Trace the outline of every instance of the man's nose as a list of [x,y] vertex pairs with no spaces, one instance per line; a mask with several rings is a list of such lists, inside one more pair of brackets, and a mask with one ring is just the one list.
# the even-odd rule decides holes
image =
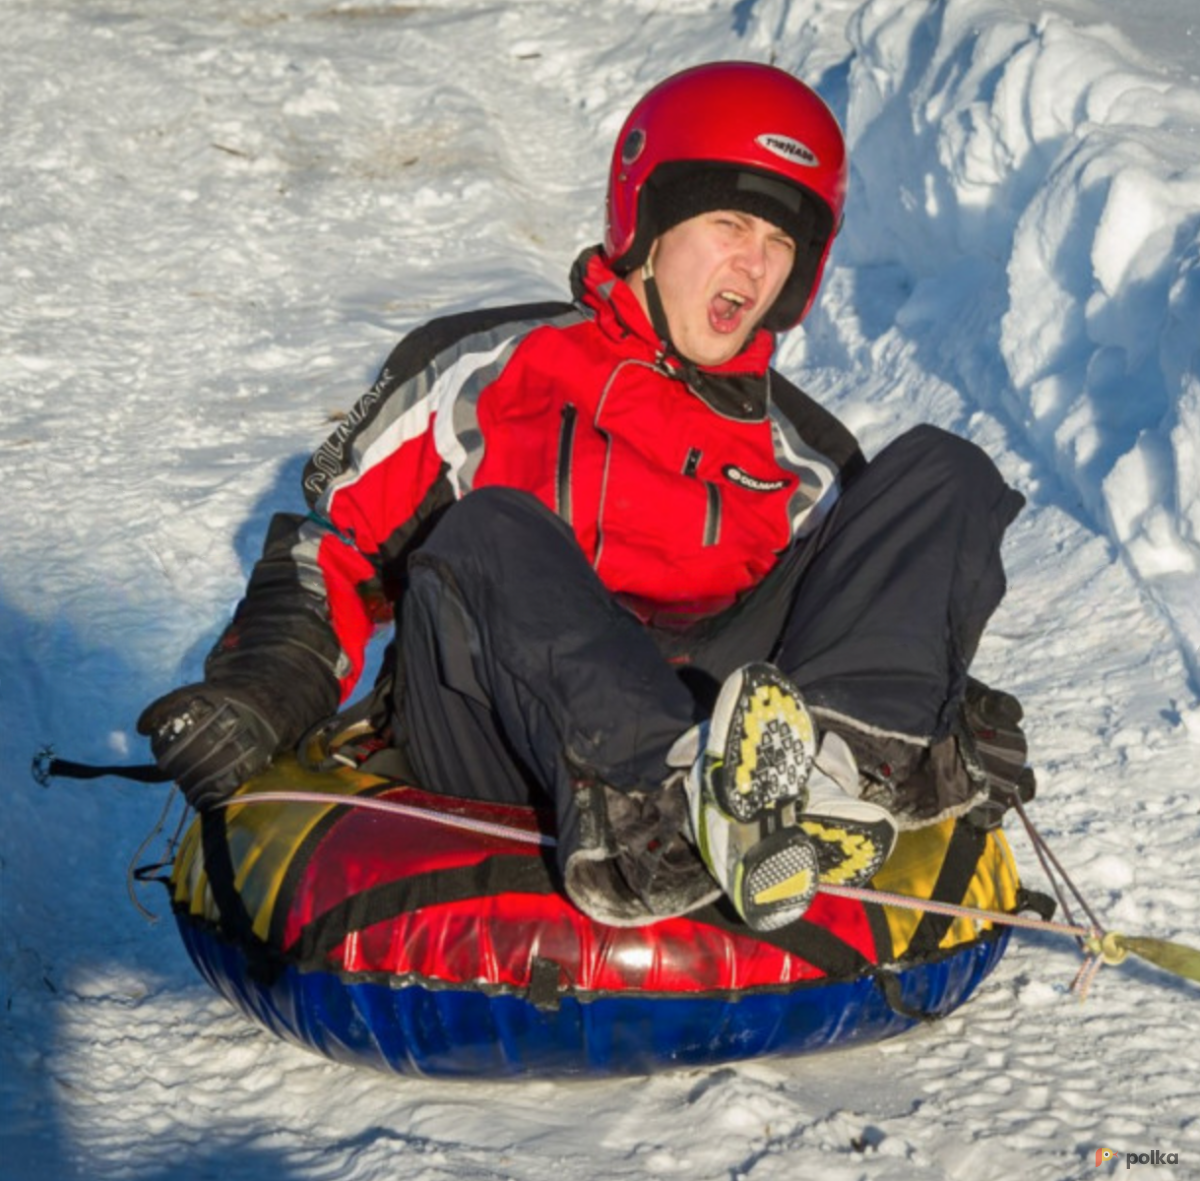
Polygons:
[[739,248],[739,254],[738,261],[746,272],[756,278],[760,277],[765,273],[767,253],[767,241],[765,235],[751,234],[744,239]]

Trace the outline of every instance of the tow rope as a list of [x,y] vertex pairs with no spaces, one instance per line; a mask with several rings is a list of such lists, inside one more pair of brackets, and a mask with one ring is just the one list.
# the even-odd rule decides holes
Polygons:
[[[1084,1001],[1101,965],[1118,965],[1131,954],[1175,975],[1200,983],[1200,950],[1160,938],[1131,936],[1104,929],[1018,802],[1015,806],[1057,891],[1069,921],[1063,922],[936,901],[864,887],[821,885],[817,891],[829,896],[1017,928],[1044,931],[1077,938],[1085,959],[1070,988]],[[224,801],[217,807],[230,808],[249,804],[288,803],[353,807],[431,821],[445,826],[547,848],[557,847],[553,836],[465,816],[455,815],[372,797],[336,797],[317,792],[277,791],[252,794]],[[1070,921],[1070,909],[1049,866],[1055,865],[1063,881],[1092,921],[1091,926]]]
[[[1132,936],[1106,929],[1029,818],[1016,791],[1011,793],[1012,804],[1057,895],[1067,922],[1062,922],[935,901],[862,887],[821,885],[818,892],[850,900],[1075,937],[1085,960],[1069,987],[1084,1001],[1102,965],[1118,965],[1132,955],[1174,975],[1200,984],[1200,950],[1173,941],[1147,936]],[[219,808],[276,803],[293,803],[333,807],[353,807],[432,821],[445,826],[547,848],[556,847],[555,837],[480,819],[434,811],[374,797],[333,796],[318,792],[276,791],[241,796],[219,803]],[[32,774],[44,788],[54,776],[88,779],[111,775],[146,783],[166,782],[168,778],[156,765],[98,766],[57,759],[50,748],[43,748],[33,759]],[[1075,921],[1066,892],[1071,894],[1089,920],[1087,924]]]

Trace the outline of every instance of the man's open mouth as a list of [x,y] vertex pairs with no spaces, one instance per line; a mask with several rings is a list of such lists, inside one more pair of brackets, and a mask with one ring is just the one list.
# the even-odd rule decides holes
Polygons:
[[753,301],[748,295],[732,289],[726,289],[717,293],[712,302],[712,317],[715,323],[721,325],[736,326],[742,313],[753,306]]

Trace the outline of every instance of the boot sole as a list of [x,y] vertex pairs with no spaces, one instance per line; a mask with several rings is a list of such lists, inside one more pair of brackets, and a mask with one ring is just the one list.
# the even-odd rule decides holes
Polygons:
[[886,861],[896,841],[896,827],[887,819],[866,820],[840,816],[806,815],[801,818],[800,826],[812,842],[818,860],[820,883],[828,885],[862,886],[871,880]]
[[773,805],[794,801],[801,812],[807,794],[804,786],[811,771],[816,748],[816,731],[811,717],[796,688],[771,665],[753,663],[741,670],[741,678],[726,681],[714,710],[710,732],[726,736],[720,751],[706,750],[707,773],[713,797],[726,813],[741,823],[751,822]]
[[819,886],[819,858],[812,843],[798,828],[777,831],[761,841],[744,856],[735,904],[751,929],[763,931],[778,929],[800,919],[811,904]]

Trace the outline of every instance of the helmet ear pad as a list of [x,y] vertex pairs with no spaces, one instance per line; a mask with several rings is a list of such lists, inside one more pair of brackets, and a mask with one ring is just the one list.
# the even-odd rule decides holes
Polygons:
[[793,239],[796,252],[793,267],[776,302],[763,319],[763,327],[779,332],[797,323],[808,305],[834,234],[833,215],[827,204],[810,191],[755,168],[706,162],[682,161],[662,164],[648,178],[639,197],[636,233],[628,251],[614,263],[619,273],[627,274],[644,263],[656,238],[687,219],[716,210],[730,210],[758,216],[779,227]]

